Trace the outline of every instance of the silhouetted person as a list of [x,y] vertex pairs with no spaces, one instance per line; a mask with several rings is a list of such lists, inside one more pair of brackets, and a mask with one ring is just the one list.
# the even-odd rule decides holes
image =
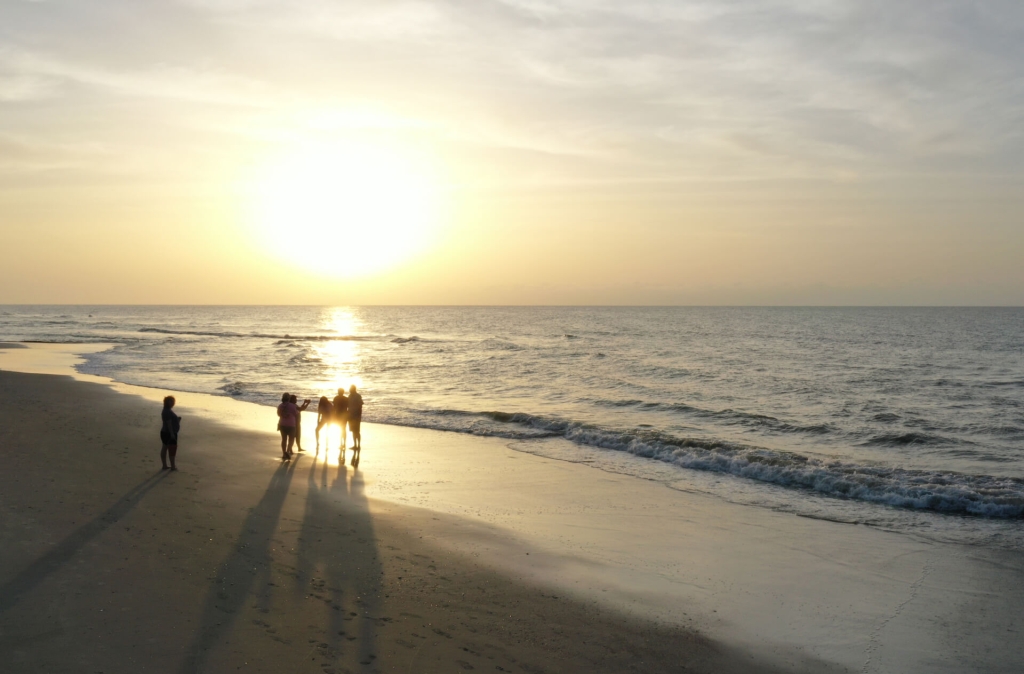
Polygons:
[[357,454],[353,458],[354,464],[357,460],[357,456],[361,449],[361,435],[360,431],[363,402],[361,395],[357,392],[357,387],[353,384],[350,388],[348,399],[348,421],[353,437],[353,448]]
[[[162,469],[176,471],[176,458],[178,433],[180,429],[181,417],[175,414],[172,410],[176,402],[174,397],[166,396],[163,402],[163,409],[161,413],[162,424],[160,432],[160,438],[162,443],[161,454]],[[170,466],[167,461],[169,456]]]
[[[316,442],[317,453],[319,452],[320,440],[319,433],[324,426],[328,426],[333,420],[333,406],[330,400],[325,396],[321,396],[318,402],[317,411]],[[329,431],[328,436],[325,442],[325,451],[329,451]]]
[[296,425],[299,412],[295,404],[291,402],[291,398],[290,394],[286,393],[282,395],[282,401],[276,410],[279,417],[279,428],[281,436],[282,459],[287,460],[293,455],[292,448],[295,438]]
[[333,401],[333,405],[335,417],[335,421],[341,429],[341,436],[340,451],[341,449],[340,461],[344,462],[345,453],[347,442],[348,403],[348,401],[345,396],[343,388],[338,388],[338,394]]
[[289,399],[289,402],[297,406],[296,423],[295,426],[295,444],[299,453],[304,451],[301,446],[301,421],[302,419],[301,412],[306,410],[310,404],[310,400],[307,398],[301,406],[297,405],[297,396],[291,395]]

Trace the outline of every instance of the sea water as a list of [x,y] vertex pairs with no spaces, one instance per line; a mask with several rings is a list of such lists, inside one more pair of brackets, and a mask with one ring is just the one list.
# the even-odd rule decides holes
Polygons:
[[311,400],[356,383],[366,400],[365,421],[507,438],[513,448],[646,478],[653,486],[698,491],[754,506],[990,546],[1024,548],[1024,308],[816,308],[408,307],[0,306],[0,341],[109,342],[113,348],[88,356],[79,370],[142,386],[223,395],[274,406],[286,391]]

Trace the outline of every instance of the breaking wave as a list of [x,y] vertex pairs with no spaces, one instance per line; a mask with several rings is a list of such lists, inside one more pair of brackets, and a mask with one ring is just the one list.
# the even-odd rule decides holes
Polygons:
[[248,393],[248,389],[243,382],[232,382],[219,387],[218,390],[223,392],[227,395],[233,396],[240,396]]
[[678,437],[652,429],[623,432],[610,431],[581,423],[526,414],[496,411],[474,412],[459,410],[424,410],[409,418],[373,419],[378,422],[523,440],[559,436],[576,443],[606,450],[625,452],[638,457],[668,463],[686,469],[715,472],[796,489],[808,489],[832,497],[862,501],[902,508],[995,518],[1024,518],[1024,479],[964,474],[945,471],[925,471],[839,461],[829,461],[790,452],[769,449],[709,438]]
[[669,403],[647,402],[635,399],[625,400],[594,400],[594,404],[610,407],[633,407],[649,411],[666,411],[690,416],[695,418],[714,420],[727,425],[743,426],[784,433],[826,434],[838,430],[832,425],[828,423],[805,425],[784,421],[772,416],[730,409],[718,410],[709,410],[682,403]]

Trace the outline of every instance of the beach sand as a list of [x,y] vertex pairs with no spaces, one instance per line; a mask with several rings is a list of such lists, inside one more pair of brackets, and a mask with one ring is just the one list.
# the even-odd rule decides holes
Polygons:
[[[462,672],[770,672],[989,672],[1014,671],[1024,654],[1019,641],[1023,570],[1015,556],[740,506],[563,461],[523,453],[505,440],[365,424],[365,452],[358,470],[338,464],[336,451],[281,462],[271,409],[198,394],[177,394],[183,422],[177,473],[159,471],[159,400],[165,392],[64,376],[0,371],[0,513],[0,670],[7,672]],[[74,361],[71,349],[33,347],[1,362],[0,367],[57,373]],[[305,421],[308,451],[313,424]]]
[[556,595],[494,571],[470,558],[422,541],[414,524],[425,515],[390,504],[371,515],[358,471],[306,455],[286,464],[275,459],[275,435],[241,430],[185,414],[178,473],[159,471],[152,403],[64,377],[0,372],[0,423],[5,466],[0,476],[3,521],[0,541],[0,665],[5,672],[336,672],[359,671],[441,672],[764,671],[746,655],[691,632],[617,614],[614,610]]

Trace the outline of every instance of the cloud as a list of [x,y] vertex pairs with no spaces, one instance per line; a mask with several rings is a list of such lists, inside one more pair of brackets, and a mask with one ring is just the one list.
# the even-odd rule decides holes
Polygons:
[[[83,8],[48,7],[46,13],[23,11],[0,34],[0,100],[30,103],[58,95],[165,100],[171,116],[184,104],[216,107],[214,127],[232,127],[231,115],[220,108],[239,107],[235,126],[270,138],[302,108],[344,118],[348,111],[375,108],[450,143],[520,149],[541,155],[592,158],[595,182],[611,179],[617,161],[624,179],[793,177],[858,174],[913,175],[937,170],[1021,171],[1024,110],[1024,9],[1016,2],[833,0],[636,0],[483,0],[476,2],[389,0],[374,3],[316,0],[187,0],[158,7],[114,0],[90,0]],[[83,41],[79,24],[85,11],[92,17],[90,40]]]
[[0,73],[0,101],[7,102],[22,102],[42,99],[51,96],[56,88],[56,81],[51,78],[41,77],[29,74],[18,73],[8,74]]
[[[23,91],[32,95],[25,98],[41,98],[53,93],[61,82],[106,90],[109,94],[228,105],[267,105],[274,97],[273,92],[261,83],[215,70],[205,71],[165,64],[156,64],[143,68],[129,63],[117,68],[103,67],[63,59],[59,56],[0,48],[0,67],[15,74],[8,80],[16,84],[10,90],[16,93]],[[0,79],[0,88],[5,81]]]

